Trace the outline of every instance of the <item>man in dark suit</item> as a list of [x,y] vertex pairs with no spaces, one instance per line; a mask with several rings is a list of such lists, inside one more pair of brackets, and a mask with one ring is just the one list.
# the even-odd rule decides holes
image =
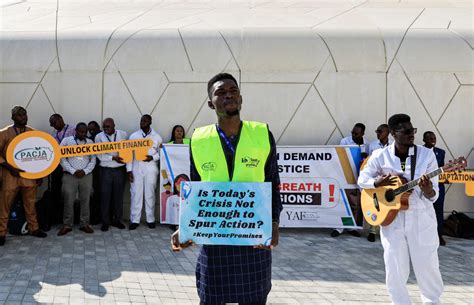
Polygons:
[[[444,208],[445,188],[444,183],[439,183],[439,196],[435,203],[434,202],[434,207],[436,214],[438,226],[438,230],[439,240],[441,246],[445,246],[446,243],[442,236],[443,231],[444,213]],[[445,165],[445,150],[435,147],[436,143],[436,135],[431,131],[426,131],[423,135],[424,146],[428,148],[432,149],[435,154],[439,168]]]

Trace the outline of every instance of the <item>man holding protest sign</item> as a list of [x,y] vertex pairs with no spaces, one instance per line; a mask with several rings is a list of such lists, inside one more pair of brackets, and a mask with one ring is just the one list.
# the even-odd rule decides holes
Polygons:
[[[236,80],[231,74],[221,73],[213,77],[208,83],[209,107],[215,111],[218,119],[217,124],[203,127],[196,129],[191,140],[191,181],[224,182],[271,182],[272,204],[272,235],[270,245],[242,246],[216,245],[205,245],[201,248],[196,267],[196,283],[201,304],[221,304],[228,303],[251,304],[265,304],[271,288],[271,264],[272,260],[271,249],[278,244],[278,236],[279,216],[282,209],[278,187],[280,181],[278,172],[275,141],[266,124],[255,122],[241,121],[240,116],[242,97]],[[172,235],[172,251],[178,251],[191,245],[192,241],[179,241],[179,230]],[[209,154],[220,156],[208,163]],[[246,158],[247,153],[253,158]]]
[[38,225],[35,205],[36,201],[36,192],[38,180],[23,179],[20,175],[21,170],[8,163],[6,154],[9,143],[18,135],[24,132],[33,130],[27,124],[28,118],[26,109],[20,106],[15,106],[11,111],[11,117],[15,124],[0,130],[0,166],[2,169],[2,184],[0,190],[0,246],[4,246],[7,229],[7,225],[11,207],[18,191],[21,191],[25,213],[28,224],[28,230],[32,236],[43,238],[48,235],[40,230]]

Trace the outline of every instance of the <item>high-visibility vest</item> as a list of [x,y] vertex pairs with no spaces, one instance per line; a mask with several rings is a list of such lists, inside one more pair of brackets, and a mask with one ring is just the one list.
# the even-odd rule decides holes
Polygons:
[[230,180],[228,167],[218,131],[216,125],[210,125],[198,128],[194,132],[191,141],[191,147],[194,163],[202,181],[225,182],[265,182],[265,165],[270,153],[270,148],[269,132],[267,124],[249,121],[243,121],[242,127],[238,143],[235,149],[233,174]]

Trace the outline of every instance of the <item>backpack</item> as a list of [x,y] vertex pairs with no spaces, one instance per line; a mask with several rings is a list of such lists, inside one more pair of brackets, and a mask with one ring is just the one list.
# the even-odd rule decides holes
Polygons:
[[13,235],[26,235],[29,233],[22,199],[20,192],[18,192],[10,211],[9,218],[7,226],[8,228],[8,232]]
[[453,210],[450,216],[444,222],[443,230],[444,234],[450,236],[460,238],[474,238],[474,219],[471,219],[470,217],[463,213]]

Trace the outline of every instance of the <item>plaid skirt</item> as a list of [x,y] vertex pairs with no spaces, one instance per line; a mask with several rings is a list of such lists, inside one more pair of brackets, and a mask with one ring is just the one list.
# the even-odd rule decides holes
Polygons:
[[205,246],[201,248],[198,258],[196,268],[196,285],[201,302],[208,304],[237,303],[251,303],[264,301],[271,289],[271,270],[272,256],[271,251],[267,250],[256,249],[248,246]]

